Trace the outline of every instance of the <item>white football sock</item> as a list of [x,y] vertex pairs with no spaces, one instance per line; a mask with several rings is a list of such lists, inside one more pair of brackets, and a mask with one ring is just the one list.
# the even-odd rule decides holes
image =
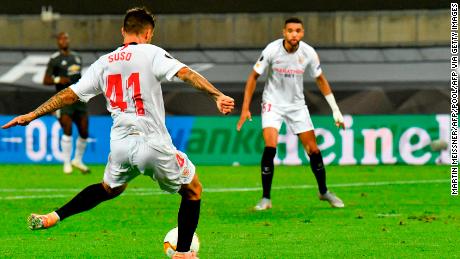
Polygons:
[[61,142],[61,146],[63,154],[63,159],[64,163],[70,163],[71,158],[72,146],[72,136],[64,135],[62,135]]
[[80,137],[79,136],[76,143],[76,147],[74,160],[81,162],[82,160],[82,158],[86,149],[87,143],[87,139],[84,139]]

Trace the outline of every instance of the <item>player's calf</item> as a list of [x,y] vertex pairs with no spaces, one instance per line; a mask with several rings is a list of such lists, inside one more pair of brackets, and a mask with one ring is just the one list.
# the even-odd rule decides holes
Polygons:
[[315,176],[320,194],[324,194],[328,191],[326,184],[326,173],[325,169],[321,152],[318,149],[316,152],[312,152],[309,156],[310,160],[310,166],[312,171]]
[[276,153],[276,148],[274,147],[265,147],[264,150],[261,161],[261,175],[263,190],[263,198],[270,199],[271,188],[274,172],[274,160]]
[[[190,184],[182,185],[181,189],[179,192],[182,197],[178,215],[178,238],[176,252],[182,252],[185,254],[190,250],[190,246],[196,229],[199,221],[201,198],[202,186],[198,179],[196,173],[194,177]],[[194,257],[176,257],[179,258],[196,258]]]

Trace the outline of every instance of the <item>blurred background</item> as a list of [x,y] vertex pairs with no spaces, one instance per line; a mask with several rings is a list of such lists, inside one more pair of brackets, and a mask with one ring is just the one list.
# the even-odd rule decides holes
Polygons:
[[[0,6],[0,29],[4,35],[0,44],[0,114],[7,115],[29,112],[52,95],[55,88],[41,85],[45,69],[51,54],[56,51],[55,35],[62,30],[68,32],[71,40],[71,48],[82,55],[84,67],[88,66],[101,55],[116,48],[122,41],[120,31],[124,12],[132,6],[146,6],[156,14],[157,21],[153,43],[167,50],[176,58],[201,73],[219,88],[236,99],[237,107],[229,127],[233,129],[233,123],[239,114],[243,98],[245,80],[262,50],[269,42],[281,37],[285,18],[295,16],[303,19],[305,30],[304,41],[316,48],[322,62],[323,71],[330,82],[339,105],[355,129],[347,132],[356,137],[349,141],[361,144],[360,158],[343,163],[367,163],[365,129],[374,129],[374,151],[378,160],[368,163],[411,163],[398,153],[394,159],[385,160],[385,143],[389,142],[401,152],[401,138],[408,129],[414,126],[425,130],[427,135],[416,130],[413,135],[408,136],[408,149],[416,159],[428,152],[430,141],[439,138],[448,139],[448,127],[450,108],[450,3],[446,1],[392,1],[332,0],[317,2],[303,1],[292,4],[277,0],[255,1],[218,1],[206,0],[184,1],[97,1],[85,0],[70,2],[57,1],[16,1]],[[210,115],[218,115],[213,102],[205,95],[179,82],[171,82],[163,85],[167,115],[195,115],[204,120]],[[312,115],[330,115],[330,109],[311,78],[305,75],[305,97]],[[183,121],[178,124],[168,123],[177,147],[196,153],[188,142],[178,142],[179,137],[189,138],[196,130],[174,131],[175,125],[182,125]],[[90,102],[90,115],[107,115],[104,99],[100,96]],[[258,82],[251,109],[254,114],[259,114],[264,81],[262,77]],[[225,143],[210,142],[220,138],[209,131],[210,144],[219,147],[200,151],[208,155],[226,148],[218,148]],[[395,138],[387,139],[377,130],[382,127],[389,128]],[[330,163],[340,163],[339,155],[344,152],[337,142],[336,156]],[[443,156],[435,153],[422,163],[434,163]],[[15,144],[7,141],[3,149],[13,153]],[[347,133],[332,132],[336,139],[346,140]],[[319,134],[323,144],[327,142],[328,134]],[[241,162],[239,158],[231,158],[222,163]],[[408,123],[403,129],[398,128],[399,121]],[[289,138],[279,140],[289,146]],[[11,137],[13,133],[3,133],[3,137]],[[254,163],[258,163],[259,155],[254,155]],[[353,125],[353,118],[363,123]],[[31,131],[31,138],[41,138]],[[260,130],[260,123],[253,127]],[[210,121],[202,123],[206,128]],[[390,118],[391,123],[381,119]],[[30,149],[41,149],[32,145]],[[445,150],[445,160],[449,156]]]

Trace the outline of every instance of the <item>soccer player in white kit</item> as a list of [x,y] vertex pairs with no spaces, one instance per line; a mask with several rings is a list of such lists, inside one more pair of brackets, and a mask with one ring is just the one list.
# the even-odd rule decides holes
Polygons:
[[318,184],[320,200],[326,200],[334,207],[344,207],[344,203],[334,194],[328,191],[326,184],[326,175],[321,153],[317,145],[313,126],[303,93],[303,75],[306,69],[310,76],[315,78],[317,85],[332,109],[334,121],[339,128],[344,128],[343,117],[337,105],[328,82],[321,69],[318,55],[312,47],[301,41],[304,35],[303,22],[297,18],[290,18],[285,21],[283,32],[284,38],[276,40],[267,45],[249,76],[245,87],[244,100],[240,118],[237,125],[238,132],[246,120],[251,120],[251,114],[249,108],[256,85],[256,81],[261,74],[268,70],[262,98],[262,124],[265,146],[261,161],[261,173],[263,189],[263,197],[255,207],[255,210],[266,210],[272,207],[270,193],[274,170],[274,159],[276,152],[279,130],[284,120],[291,131],[298,136],[310,159],[310,165]]
[[171,193],[180,193],[182,199],[178,215],[178,236],[177,251],[173,258],[196,258],[195,254],[189,251],[192,238],[198,224],[202,188],[193,164],[186,155],[175,148],[165,125],[165,115],[162,92],[160,82],[164,80],[172,80],[174,76],[207,93],[215,100],[219,111],[226,115],[234,109],[234,100],[220,92],[202,76],[172,57],[163,49],[150,44],[155,24],[154,17],[145,8],[135,8],[127,11],[122,28],[124,44],[112,52],[100,57],[87,71],[78,82],[61,91],[32,112],[15,118],[2,127],[7,128],[17,125],[26,125],[32,120],[65,106],[81,100],[85,102],[99,94],[103,94],[107,102],[107,109],[111,112],[113,123],[111,130],[110,153],[104,174],[103,182],[88,186],[61,208],[45,215],[32,214],[29,218],[29,228],[34,229],[49,228],[68,217],[90,209],[102,202],[116,197],[124,191],[128,182],[140,174],[146,175],[157,181],[161,189]]

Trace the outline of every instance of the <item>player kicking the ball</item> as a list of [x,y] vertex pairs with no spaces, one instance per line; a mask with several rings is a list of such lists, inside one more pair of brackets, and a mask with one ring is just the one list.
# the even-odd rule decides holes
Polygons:
[[111,113],[113,120],[111,134],[110,153],[104,174],[103,182],[88,186],[62,207],[45,215],[32,214],[29,218],[29,228],[34,229],[49,228],[71,216],[92,209],[100,203],[114,198],[121,194],[127,186],[128,182],[140,174],[144,174],[158,181],[160,188],[171,193],[178,192],[182,197],[178,215],[178,239],[176,252],[173,258],[196,258],[195,254],[189,251],[193,235],[199,220],[202,186],[195,171],[195,167],[185,154],[175,149],[165,124],[165,115],[160,80],[172,80],[174,75],[194,87],[207,93],[214,99],[220,112],[226,115],[234,109],[234,100],[220,92],[202,76],[172,57],[162,48],[149,44],[152,38],[155,24],[154,17],[145,8],[135,8],[127,11],[122,28],[124,43],[114,51],[103,56],[93,63],[78,82],[59,92],[34,111],[15,118],[2,127],[7,128],[17,125],[26,125],[35,119],[79,100],[86,101],[99,94],[104,94],[107,102],[107,108]]
[[317,85],[332,109],[334,121],[339,128],[344,128],[344,122],[343,117],[337,105],[328,82],[322,72],[318,56],[314,49],[303,41],[304,31],[302,21],[296,18],[290,18],[285,21],[283,32],[284,38],[276,40],[267,45],[248,78],[246,84],[241,115],[237,125],[238,132],[246,120],[251,120],[250,105],[258,77],[268,68],[268,72],[262,99],[262,123],[265,146],[261,162],[261,171],[263,190],[263,196],[259,203],[255,206],[255,210],[266,210],[272,207],[270,196],[271,187],[274,171],[274,159],[276,152],[279,130],[284,120],[292,132],[298,136],[310,159],[310,165],[318,184],[319,190],[319,199],[328,201],[332,207],[344,208],[344,204],[339,198],[329,191],[326,185],[326,174],[321,153],[317,145],[313,126],[308,109],[305,103],[303,91],[303,74],[306,69],[315,80]]

